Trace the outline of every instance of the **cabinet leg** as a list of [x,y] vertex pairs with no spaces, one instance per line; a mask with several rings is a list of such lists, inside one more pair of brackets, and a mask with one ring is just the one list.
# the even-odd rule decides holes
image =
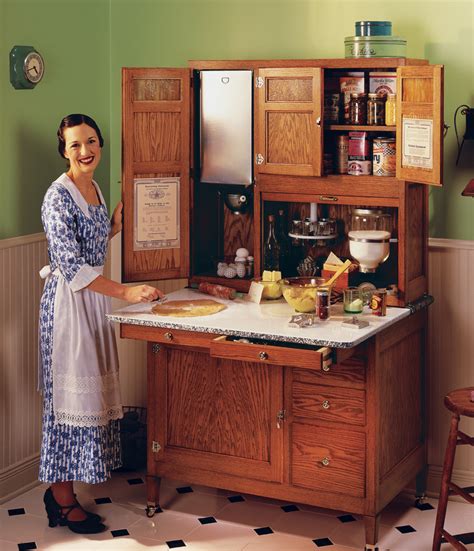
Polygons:
[[153,517],[159,504],[161,478],[150,475],[146,475],[147,504],[146,511],[147,517]]
[[415,497],[417,503],[423,503],[426,496],[425,491],[426,493],[428,469],[426,465],[418,474],[416,477],[416,492]]
[[366,543],[366,550],[377,550],[376,545],[378,540],[378,536],[380,520],[380,513],[374,516],[364,516],[365,529]]

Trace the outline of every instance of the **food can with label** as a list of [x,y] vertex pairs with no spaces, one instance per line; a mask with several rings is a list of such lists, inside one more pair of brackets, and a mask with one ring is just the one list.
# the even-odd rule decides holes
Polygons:
[[341,174],[347,174],[348,170],[348,159],[349,139],[348,135],[338,135],[336,141],[336,160],[335,165],[336,173]]
[[349,139],[348,150],[349,160],[371,160],[371,154],[370,141],[367,132],[357,131],[349,132]]
[[369,160],[348,160],[348,175],[360,176],[365,175],[370,175],[372,172],[372,162]]
[[395,138],[378,137],[373,139],[373,153],[372,157],[373,161],[373,175],[378,176],[396,176],[396,142]]
[[386,289],[376,289],[373,293],[370,302],[370,307],[374,315],[379,316],[386,316],[386,309],[387,293]]

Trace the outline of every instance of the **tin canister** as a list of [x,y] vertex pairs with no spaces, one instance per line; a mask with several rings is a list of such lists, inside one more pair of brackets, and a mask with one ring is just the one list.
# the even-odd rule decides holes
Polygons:
[[336,141],[336,154],[335,167],[336,173],[341,174],[347,174],[348,170],[348,157],[349,139],[348,135],[338,135]]
[[374,315],[381,316],[386,316],[386,307],[387,293],[386,289],[376,289],[373,293],[370,302],[370,307]]
[[348,160],[348,174],[356,176],[369,175],[372,173],[372,161],[368,160]]
[[373,139],[373,175],[378,176],[396,176],[396,142],[395,138],[378,137]]

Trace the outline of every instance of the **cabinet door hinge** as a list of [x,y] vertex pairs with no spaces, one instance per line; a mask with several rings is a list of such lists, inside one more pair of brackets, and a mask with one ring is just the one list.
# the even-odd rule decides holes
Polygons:
[[255,82],[255,87],[258,88],[262,88],[264,85],[264,78],[259,76],[260,77],[256,77]]
[[152,452],[154,453],[158,453],[161,449],[161,447],[159,443],[155,441],[152,441]]
[[152,351],[155,355],[156,354],[161,350],[161,345],[157,343],[153,343],[152,346]]
[[286,410],[282,409],[283,410],[279,410],[276,417],[277,417],[277,428],[280,429],[282,428],[282,424],[285,419],[286,415]]
[[264,156],[262,154],[258,153],[256,156],[256,164],[259,165],[263,164],[265,159],[264,160]]

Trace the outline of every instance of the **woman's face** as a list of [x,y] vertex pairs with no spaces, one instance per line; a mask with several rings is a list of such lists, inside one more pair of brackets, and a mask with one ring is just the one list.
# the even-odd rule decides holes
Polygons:
[[65,141],[65,147],[64,156],[69,160],[72,173],[77,175],[93,173],[99,162],[101,157],[101,149],[96,130],[84,123],[73,127],[65,128],[63,132],[63,136]]

